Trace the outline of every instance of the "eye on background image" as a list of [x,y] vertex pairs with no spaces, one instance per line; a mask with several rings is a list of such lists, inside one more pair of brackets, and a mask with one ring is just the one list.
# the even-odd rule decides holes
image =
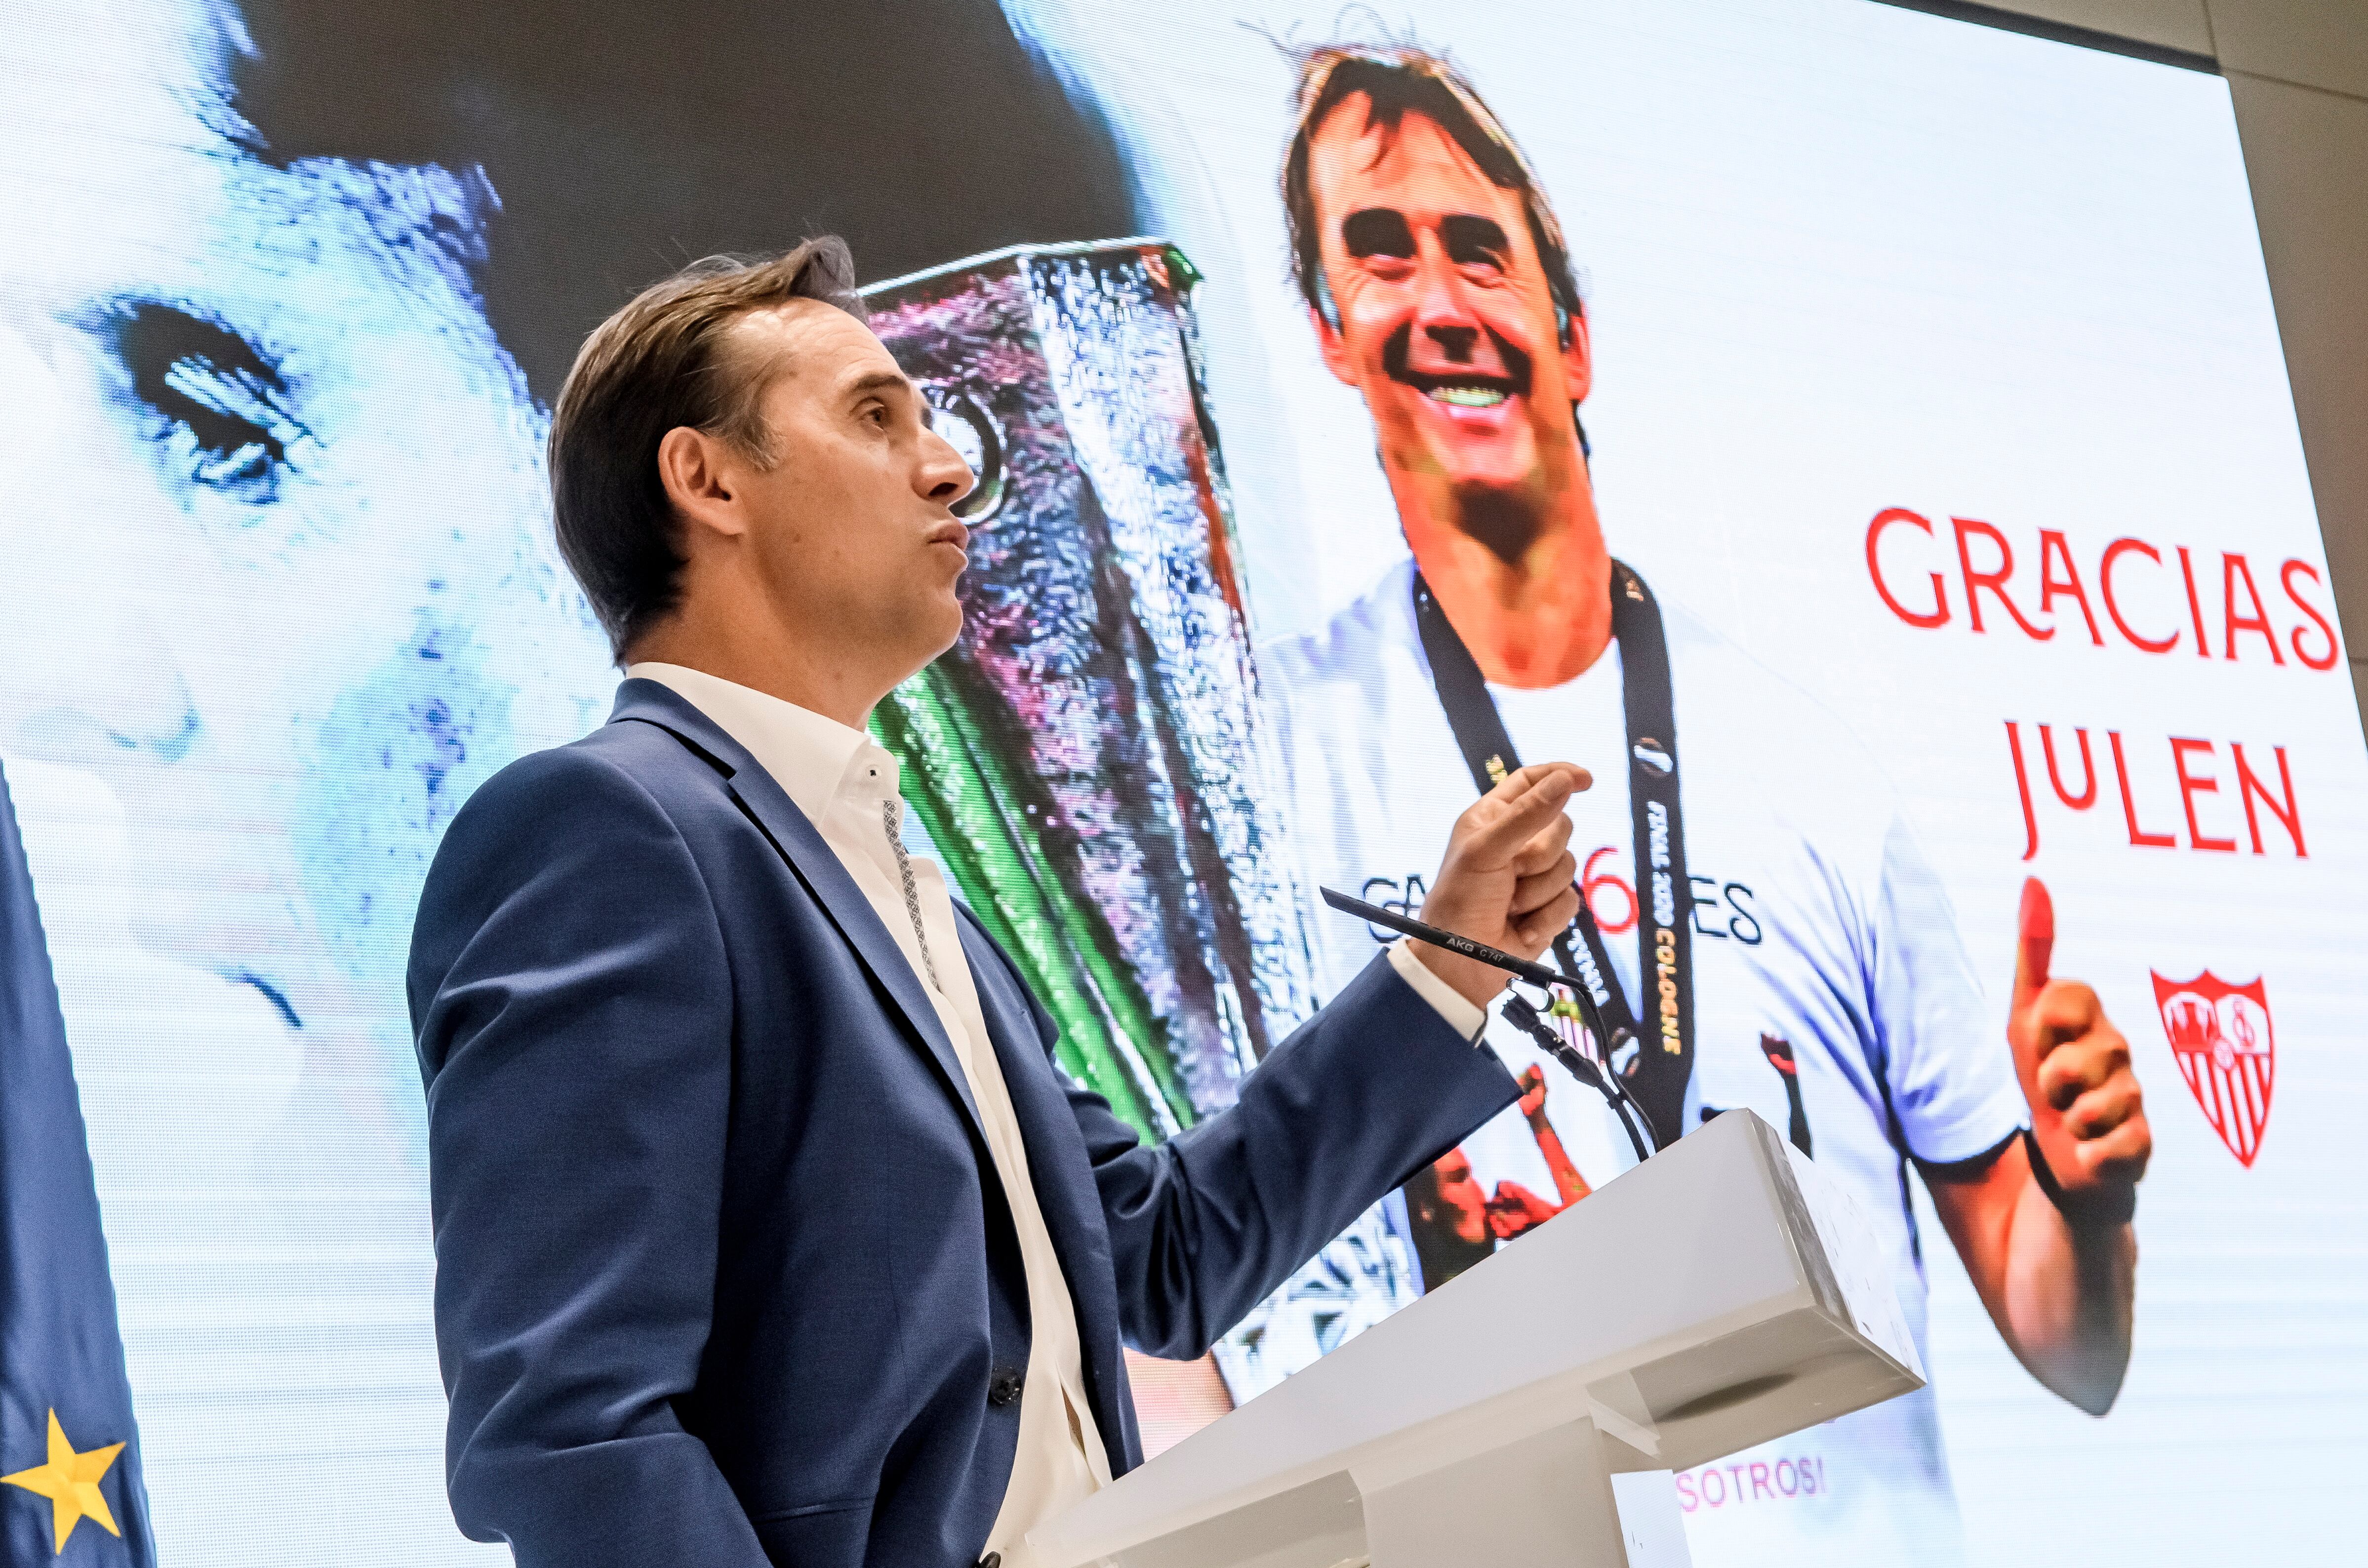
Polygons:
[[198,484],[236,501],[260,505],[276,500],[294,447],[312,434],[294,414],[291,389],[279,368],[248,340],[224,325],[172,304],[146,300],[116,305],[102,316],[98,332],[120,367],[130,403],[147,420],[174,481]]
[[1006,487],[1004,436],[992,415],[969,396],[937,383],[923,383],[922,392],[933,429],[951,443],[976,478],[973,488],[951,507],[953,514],[973,528],[986,524],[1002,506]]

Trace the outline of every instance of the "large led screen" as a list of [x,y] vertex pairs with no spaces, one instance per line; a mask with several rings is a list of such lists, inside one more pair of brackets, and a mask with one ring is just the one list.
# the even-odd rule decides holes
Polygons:
[[[695,256],[847,235],[882,332],[980,475],[963,643],[881,708],[874,728],[904,759],[915,846],[938,855],[1063,1026],[1060,1061],[1155,1140],[1223,1108],[1269,1045],[1370,959],[1385,935],[1322,906],[1325,885],[1410,912],[1488,760],[1577,760],[1598,781],[1572,808],[1610,987],[1641,1023],[1611,1061],[1669,1132],[1748,1107],[1850,1187],[1880,1228],[1930,1389],[1672,1480],[1700,1564],[2330,1562],[2367,1440],[2357,1038],[2368,772],[2226,89],[2217,77],[1854,0],[1588,0],[1558,5],[987,4],[516,7],[67,0],[0,17],[0,826],[1,1537],[8,1561],[411,1563],[492,1560],[446,1509],[421,1098],[402,991],[410,916],[443,824],[492,771],[602,722],[616,672],[551,542],[541,441],[575,345],[637,287]],[[1170,1444],[1615,1179],[1635,1158],[1603,1107],[1503,1023],[1488,1038],[1530,1092],[1333,1244],[1201,1365],[1135,1364],[1148,1446]],[[2033,1110],[2005,1028],[2032,880],[2053,903],[2053,973],[2088,982],[2129,1044],[2154,1141],[2126,1257],[2014,1244],[2055,1221],[2044,1194],[1997,1188]],[[106,1509],[52,1506],[65,1473],[88,1471]]]

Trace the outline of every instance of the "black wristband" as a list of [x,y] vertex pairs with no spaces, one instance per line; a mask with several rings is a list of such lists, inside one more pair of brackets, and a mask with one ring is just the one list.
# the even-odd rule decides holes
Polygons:
[[2025,1128],[2021,1134],[2032,1176],[2051,1203],[2074,1225],[2085,1228],[2118,1226],[2131,1222],[2137,1200],[2135,1185],[2090,1197],[2074,1198],[2063,1190],[2031,1129]]

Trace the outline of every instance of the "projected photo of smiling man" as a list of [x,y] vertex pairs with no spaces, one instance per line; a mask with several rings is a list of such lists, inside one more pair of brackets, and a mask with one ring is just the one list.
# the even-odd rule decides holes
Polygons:
[[[1525,163],[1486,109],[1444,75],[1363,71],[1352,58],[1335,67],[1318,95],[1329,102],[1288,158],[1284,196],[1298,265],[1325,365],[1363,396],[1406,538],[1459,627],[1493,617],[1475,588],[1490,575],[1486,560],[1531,566],[1532,576],[1561,583],[1575,607],[1585,574],[1553,567],[1599,536],[1576,407],[1589,392],[1589,340],[1561,229]],[[1554,636],[1556,606],[1543,605],[1525,629],[1504,638],[1483,637],[1505,676],[1544,685],[1575,676],[1580,638]]]
[[[2037,881],[2025,891],[2007,1008],[1984,999],[1947,893],[1884,772],[1852,730],[1611,555],[1577,411],[1592,389],[1588,335],[1564,241],[1539,178],[1468,82],[1441,56],[1389,45],[1304,51],[1281,186],[1302,294],[1324,363],[1362,398],[1408,553],[1318,629],[1260,649],[1293,784],[1292,829],[1310,885],[1357,888],[1417,912],[1437,820],[1531,756],[1575,756],[1596,783],[1568,807],[1588,896],[1561,949],[1611,1021],[1600,1051],[1668,1142],[1724,1113],[1748,1108],[1852,1190],[1880,1238],[1911,1334],[1925,1335],[1925,1249],[1907,1195],[1915,1172],[2004,1340],[2040,1383],[2091,1415],[2112,1408],[2133,1351],[2135,1189],[2152,1142],[2127,1045],[2088,985],[2050,976],[2054,907]],[[1804,1433],[1761,1462],[1811,1456],[1831,1487],[1763,1510],[1689,1517],[1696,1562],[1947,1563],[1963,1542],[1930,1389]],[[1473,1190],[1545,1189],[1552,1176],[1531,1128],[1508,1115],[1463,1141]],[[1586,1188],[1629,1164],[1584,1096],[1544,1111]],[[1317,920],[1319,985],[1336,986],[1371,956],[1372,940],[1355,922]],[[1422,1193],[1407,1197],[1427,1289],[1474,1253],[1424,1244]],[[1500,1024],[1490,1041],[1517,1068],[1538,1059],[1533,1041]]]

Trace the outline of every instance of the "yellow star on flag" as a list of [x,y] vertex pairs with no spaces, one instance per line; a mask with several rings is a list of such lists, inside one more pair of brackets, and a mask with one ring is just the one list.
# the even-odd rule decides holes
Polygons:
[[60,1555],[78,1522],[86,1516],[117,1537],[121,1535],[97,1483],[126,1444],[121,1442],[77,1454],[63,1433],[53,1408],[48,1414],[48,1463],[0,1478],[0,1482],[22,1488],[51,1499],[54,1550]]

